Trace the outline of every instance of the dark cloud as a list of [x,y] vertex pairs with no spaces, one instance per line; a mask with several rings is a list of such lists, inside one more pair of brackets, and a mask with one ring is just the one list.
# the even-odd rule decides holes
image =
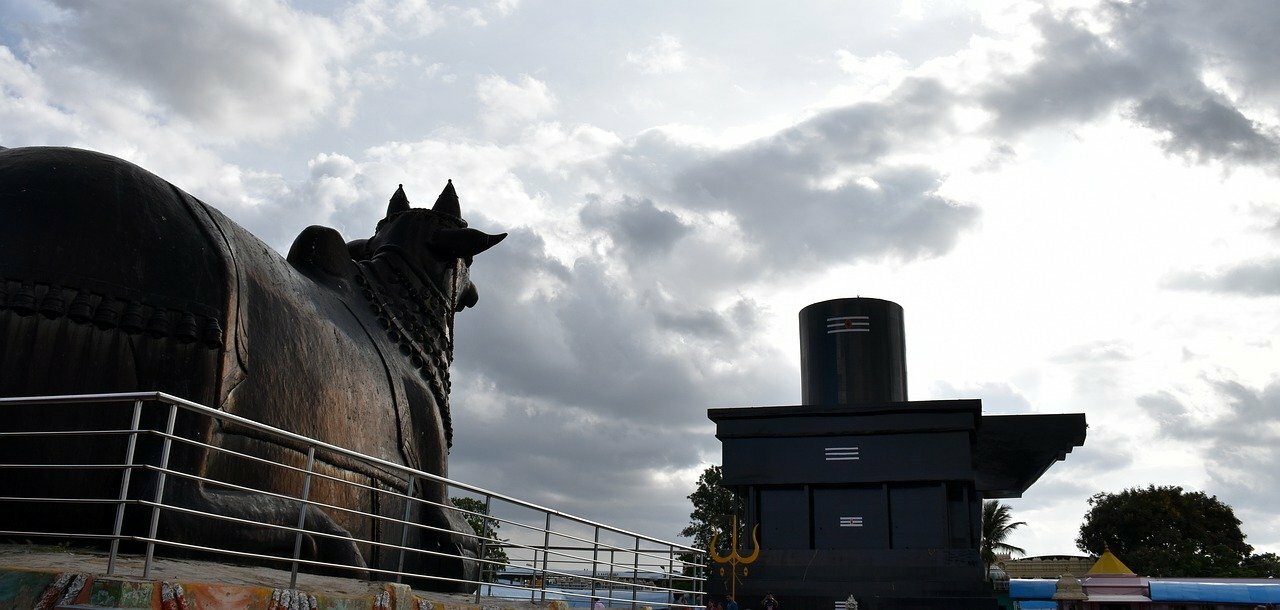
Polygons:
[[1138,397],[1136,401],[1139,407],[1143,409],[1147,414],[1154,419],[1162,430],[1176,429],[1189,414],[1185,406],[1173,395],[1162,391]]
[[[1278,52],[1276,38],[1267,33],[1280,25],[1280,13],[1272,3],[1243,3],[1230,10],[1194,3],[1134,2],[1105,4],[1090,16],[1075,10],[1059,14],[1044,9],[1032,20],[1042,36],[1038,58],[1025,71],[1009,74],[978,96],[996,114],[995,131],[1006,135],[1046,125],[1089,120],[1119,109],[1138,124],[1164,135],[1165,151],[1202,163],[1216,161],[1273,166],[1280,155],[1280,137],[1247,114],[1240,102],[1272,107],[1280,90],[1280,75],[1270,52]],[[1231,100],[1206,79],[1209,74],[1226,76],[1239,99]],[[1106,28],[1088,27],[1086,16],[1104,21]]]
[[460,441],[451,454],[451,476],[570,513],[614,523],[625,523],[652,534],[673,539],[690,510],[683,498],[689,492],[654,494],[655,472],[696,466],[705,454],[714,453],[718,462],[718,446],[711,446],[710,422],[700,430],[675,430],[659,417],[645,424],[532,403],[526,399],[503,395],[504,407],[495,415],[482,416],[465,408],[467,396],[486,389],[462,387],[455,411],[455,424]]
[[1280,68],[1274,59],[1280,54],[1280,39],[1273,34],[1280,21],[1280,5],[1266,0],[1238,0],[1227,5],[1208,3],[1189,3],[1163,0],[1158,2],[1147,1],[1136,3],[1129,7],[1131,22],[1141,20],[1163,23],[1165,28],[1199,48],[1209,65],[1228,79],[1245,97],[1260,100],[1280,93]]
[[[1215,402],[1208,410],[1202,405],[1189,405],[1174,395],[1164,392],[1139,397],[1138,403],[1158,424],[1161,435],[1199,447],[1211,485],[1204,491],[1219,496],[1230,505],[1263,518],[1270,518],[1280,501],[1280,429],[1276,423],[1276,414],[1280,412],[1280,381],[1273,381],[1264,388],[1254,388],[1231,380],[1209,380]],[[1272,544],[1280,539],[1280,531],[1260,531],[1257,536]]]
[[1162,287],[1171,289],[1235,294],[1254,297],[1266,297],[1280,295],[1280,258],[1242,263],[1218,272],[1209,274],[1200,272],[1180,272],[1169,275],[1161,283]]
[[661,297],[651,286],[629,284],[626,277],[611,277],[599,260],[583,258],[569,268],[545,255],[540,238],[526,230],[515,230],[505,242],[477,261],[472,272],[483,296],[480,306],[458,317],[458,364],[460,371],[485,377],[508,394],[637,422],[659,418],[671,425],[699,424],[705,419],[699,410],[715,403],[778,395],[780,354],[767,351],[762,356],[747,347],[755,341],[750,328],[741,327],[743,302],[721,309]]
[[934,81],[913,81],[902,87],[894,98],[882,103],[864,103],[825,112],[804,122],[737,149],[705,157],[676,172],[669,192],[670,204],[704,213],[725,212],[735,220],[749,255],[739,261],[756,273],[812,270],[868,258],[895,257],[907,260],[943,255],[954,246],[961,232],[975,225],[979,210],[938,194],[944,176],[929,167],[887,163],[884,157],[950,129],[942,111],[950,101],[949,94]]
[[1266,129],[1234,107],[1217,99],[1202,99],[1198,103],[1166,96],[1154,96],[1141,101],[1131,111],[1137,123],[1167,135],[1162,145],[1166,152],[1194,159],[1202,163],[1212,160],[1258,164],[1273,163],[1280,155],[1280,142],[1273,130]]
[[655,321],[660,327],[677,333],[709,338],[727,338],[733,329],[725,317],[714,311],[706,309],[692,311],[678,312],[670,312],[660,311],[655,313]]
[[651,200],[626,197],[615,205],[605,205],[597,200],[588,203],[581,211],[580,218],[585,226],[603,230],[608,234],[614,245],[622,249],[621,255],[641,257],[667,253],[676,241],[690,232],[690,228],[673,213],[658,209]]
[[604,518],[662,536],[674,536],[689,511],[683,479],[676,479],[680,489],[656,492],[668,477],[697,468],[704,460],[719,462],[719,447],[705,414],[707,407],[788,401],[798,375],[778,352],[754,337],[763,317],[756,303],[741,298],[721,308],[664,297],[655,287],[626,276],[611,276],[599,258],[585,257],[567,266],[547,254],[542,237],[528,229],[515,229],[503,243],[477,258],[471,272],[483,296],[478,306],[458,315],[453,397],[457,443],[451,457],[451,476],[588,517]]
[[[1185,50],[1175,47],[1156,49],[1131,48],[1131,39],[1121,39],[1119,47],[1089,30],[1074,12],[1060,17],[1042,9],[1032,20],[1043,39],[1038,49],[1039,57],[1027,70],[1009,76],[993,84],[990,90],[980,95],[984,104],[997,114],[997,131],[1012,133],[1042,125],[1070,121],[1086,121],[1111,110],[1120,102],[1148,90],[1158,77],[1157,71],[1176,72],[1188,61]],[[1163,59],[1157,63],[1137,53],[1146,49]],[[1153,41],[1147,38],[1139,47],[1150,47]]]

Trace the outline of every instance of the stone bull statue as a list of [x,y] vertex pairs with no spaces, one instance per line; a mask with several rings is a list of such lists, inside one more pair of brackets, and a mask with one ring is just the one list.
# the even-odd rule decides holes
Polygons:
[[[346,242],[332,229],[314,226],[304,229],[285,258],[214,209],[136,165],[107,155],[68,148],[0,148],[0,397],[157,390],[414,469],[445,475],[452,434],[448,397],[454,313],[477,303],[477,292],[467,273],[473,257],[505,238],[466,227],[451,182],[431,209],[412,209],[401,187],[370,238]],[[480,549],[465,521],[453,511],[415,502],[407,521],[427,527],[402,530],[398,523],[343,510],[323,509],[270,495],[170,475],[164,487],[165,502],[183,509],[162,512],[160,537],[187,545],[160,551],[191,554],[203,546],[290,556],[295,533],[240,523],[236,518],[291,527],[305,514],[304,559],[356,568],[338,573],[388,578],[374,568],[443,576],[475,580],[477,562],[423,553],[400,553],[369,541],[410,547],[474,559]],[[407,493],[407,476],[323,451],[317,454],[310,500],[400,520],[406,512],[402,500],[373,490]],[[222,452],[174,442],[170,468],[258,490],[297,496],[303,475]],[[0,472],[0,497],[116,498],[120,487],[119,469],[53,471],[20,469]],[[301,444],[266,437],[251,429],[181,412],[174,435],[270,462],[303,468],[308,460]],[[115,505],[31,503],[0,501],[0,531],[111,533]],[[120,464],[124,460],[125,438],[94,435],[53,442],[47,439],[0,438],[0,463]],[[67,407],[4,407],[0,431],[43,429],[80,430],[128,428],[131,412],[119,405],[89,404]],[[129,497],[153,499],[158,479],[152,471],[135,470]],[[131,505],[125,520],[125,535],[146,535],[149,508]],[[442,486],[416,481],[412,494],[430,502],[449,503]],[[159,464],[159,440],[143,438],[135,462]],[[147,410],[143,426],[163,431],[165,412]],[[468,590],[469,586],[428,579],[414,584],[442,590]],[[218,521],[189,511],[212,513],[232,518]]]

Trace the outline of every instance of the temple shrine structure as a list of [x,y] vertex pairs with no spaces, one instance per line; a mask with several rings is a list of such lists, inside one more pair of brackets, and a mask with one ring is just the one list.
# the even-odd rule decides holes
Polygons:
[[[753,608],[770,592],[789,610],[994,610],[998,605],[979,553],[983,499],[1018,497],[1055,463],[1086,440],[1084,414],[983,415],[981,399],[908,401],[903,309],[894,302],[869,298],[847,298],[814,303],[800,311],[802,404],[791,406],[717,408],[707,411],[722,445],[723,484],[733,491],[741,504],[739,546],[726,562],[712,566],[707,592],[713,596],[734,593],[742,606]],[[749,563],[741,560],[758,551]]]

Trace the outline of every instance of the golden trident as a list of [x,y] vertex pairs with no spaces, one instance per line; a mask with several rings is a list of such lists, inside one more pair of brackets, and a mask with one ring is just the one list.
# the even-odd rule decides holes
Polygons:
[[[716,550],[716,542],[719,534],[714,534],[710,540],[709,547],[710,559],[719,564],[730,564],[730,572],[731,596],[736,599],[736,586],[739,577],[737,571],[738,566],[742,565],[742,576],[748,575],[748,570],[745,566],[756,561],[760,553],[760,548],[758,540],[758,524],[753,528],[752,537],[754,549],[750,555],[744,557],[738,553],[738,526],[736,514],[732,518],[730,553],[726,556],[719,555]],[[721,577],[725,577],[725,569],[721,566],[719,573]]]

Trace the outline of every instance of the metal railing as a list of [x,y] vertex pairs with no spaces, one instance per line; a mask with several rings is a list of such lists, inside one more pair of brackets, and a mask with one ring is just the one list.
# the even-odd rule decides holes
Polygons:
[[[295,588],[299,572],[322,572],[378,580],[451,583],[481,596],[566,601],[572,606],[589,606],[597,598],[609,606],[700,607],[706,551],[621,529],[278,429],[160,392],[0,398],[0,481],[0,514],[12,515],[50,505],[97,505],[106,509],[97,529],[69,531],[71,524],[18,530],[0,521],[0,539],[56,539],[108,547],[107,575],[121,571],[122,544],[143,555],[141,578],[149,578],[157,553],[220,558],[225,561],[289,567],[289,588]],[[165,537],[164,520],[179,517],[225,522],[294,536],[291,555]],[[178,484],[275,499],[297,505],[297,522],[271,523],[182,506],[169,498]],[[219,426],[251,431],[255,438],[305,454],[305,466],[287,465],[174,433],[179,416],[213,418]],[[203,453],[202,465],[215,456],[239,461],[251,468],[275,469],[302,482],[295,495],[247,486],[184,470],[192,460],[170,460],[175,451]],[[304,540],[336,539],[397,557],[394,567],[355,567],[308,558],[303,552]],[[351,538],[307,527],[309,511],[319,510],[374,525],[369,530],[400,531],[397,543],[374,535]],[[412,547],[411,532],[459,535],[475,540],[480,550],[478,558]],[[477,579],[416,572],[406,566],[405,557],[430,555],[435,561],[477,562],[481,567]],[[374,506],[404,506],[399,514],[317,501],[311,493],[314,485],[349,487],[351,494],[374,497]],[[405,486],[364,482],[317,469],[319,458],[331,464],[340,462],[391,475]],[[96,490],[113,490],[112,494],[77,496],[75,483],[48,494],[48,484],[33,485],[35,491],[15,488],[16,482],[34,477],[97,481]],[[413,513],[423,509],[453,511],[470,523],[473,531],[459,532],[413,521]],[[84,429],[75,422],[76,409],[120,409],[119,427]],[[14,429],[15,409],[43,408],[41,429]],[[120,448],[119,458],[76,453],[76,446]],[[425,499],[421,489],[442,487],[452,502]],[[41,451],[39,444],[64,447],[62,452]],[[8,445],[36,450],[2,451]],[[113,472],[117,479],[102,483]]]

